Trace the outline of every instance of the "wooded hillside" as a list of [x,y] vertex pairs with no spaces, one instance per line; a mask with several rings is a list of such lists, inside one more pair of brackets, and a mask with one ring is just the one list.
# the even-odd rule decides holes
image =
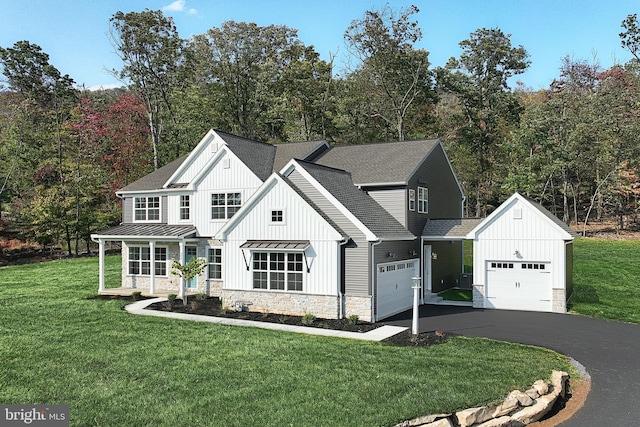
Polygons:
[[590,221],[613,220],[619,229],[637,226],[639,186],[638,165],[640,145],[640,32],[635,14],[621,22],[620,43],[635,56],[630,62],[604,70],[594,62],[566,58],[559,66],[560,73],[548,89],[533,92],[516,81],[531,64],[525,46],[512,46],[510,36],[497,28],[480,28],[459,43],[463,53],[443,67],[430,67],[428,51],[414,47],[422,37],[422,29],[414,17],[417,7],[397,11],[388,7],[368,12],[345,29],[344,42],[353,60],[351,69],[340,70],[299,39],[295,28],[230,21],[186,40],[180,37],[173,20],[159,11],[115,12],[110,21],[110,38],[122,61],[122,67],[112,72],[123,81],[123,89],[93,92],[78,89],[72,77],[57,69],[38,45],[26,40],[0,49],[0,67],[5,78],[0,90],[0,231],[44,245],[61,245],[71,254],[90,246],[90,234],[120,222],[120,208],[115,190],[190,151],[210,128],[273,143],[324,139],[333,144],[350,144],[440,137],[467,196],[466,216],[484,216],[516,190],[540,202],[565,221],[580,229]]

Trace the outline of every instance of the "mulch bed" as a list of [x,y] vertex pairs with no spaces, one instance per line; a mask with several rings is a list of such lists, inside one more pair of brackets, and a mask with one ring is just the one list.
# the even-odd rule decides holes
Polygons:
[[[209,298],[198,301],[192,296],[185,307],[181,299],[177,299],[170,305],[168,301],[151,304],[146,308],[154,310],[203,315],[283,324],[287,325],[313,327],[363,333],[368,332],[384,325],[384,323],[378,323],[374,324],[358,320],[354,323],[344,319],[330,319],[316,318],[310,323],[303,323],[303,316],[295,316],[279,314],[247,311],[236,311],[223,308],[218,298]],[[427,346],[445,343],[453,334],[447,332],[435,331],[423,332],[413,337],[409,329],[382,341],[390,345],[399,346]],[[100,295],[92,298],[107,299],[120,299],[133,301],[132,297],[124,296],[104,296]],[[147,299],[152,297],[140,297],[137,299]]]

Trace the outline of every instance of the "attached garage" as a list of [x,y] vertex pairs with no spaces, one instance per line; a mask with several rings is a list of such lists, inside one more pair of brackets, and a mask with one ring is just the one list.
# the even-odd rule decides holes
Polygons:
[[538,203],[517,193],[507,200],[468,234],[467,238],[473,240],[474,265],[473,280],[473,307],[480,308],[552,312],[566,313],[566,304],[572,292],[572,244],[575,233],[565,224]]
[[419,275],[418,270],[419,260],[405,260],[391,263],[377,264],[377,295],[376,299],[377,307],[377,319],[379,320],[401,312],[411,308],[413,301],[413,283],[412,278]]

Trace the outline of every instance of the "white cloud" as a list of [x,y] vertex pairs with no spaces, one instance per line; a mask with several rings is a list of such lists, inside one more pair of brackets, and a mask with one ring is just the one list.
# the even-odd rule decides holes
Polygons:
[[197,14],[197,10],[193,8],[186,9],[186,0],[176,0],[171,3],[163,7],[162,8],[163,11],[176,12],[183,12],[186,10],[188,14],[193,15]]
[[86,90],[91,91],[114,89],[124,87],[124,83],[109,83],[107,84],[97,85],[93,85],[85,88]]

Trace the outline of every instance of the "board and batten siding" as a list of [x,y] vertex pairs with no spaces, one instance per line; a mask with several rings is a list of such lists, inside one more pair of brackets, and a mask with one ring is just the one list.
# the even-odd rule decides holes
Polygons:
[[[223,256],[226,260],[223,273],[224,289],[245,290],[253,290],[253,280],[250,250],[239,247],[248,240],[310,240],[310,246],[305,252],[310,271],[305,270],[303,274],[304,281],[302,294],[329,295],[338,296],[340,288],[339,246],[342,236],[335,230],[292,189],[282,182],[278,182],[254,205],[228,233],[224,243]],[[271,210],[283,210],[284,221],[280,224],[271,222]],[[279,291],[265,291],[260,292],[280,292]]]
[[401,224],[406,227],[407,225],[408,197],[406,188],[402,187],[403,188],[367,189],[367,193],[382,207],[392,215]]
[[344,253],[344,291],[346,295],[359,296],[371,296],[370,281],[370,276],[369,243],[366,239],[364,233],[355,225],[295,169],[287,178],[310,199],[330,218],[350,237],[350,242],[345,246]]
[[196,183],[192,200],[192,209],[193,223],[197,228],[201,236],[214,236],[221,227],[226,223],[226,219],[211,220],[211,193],[226,193],[237,192],[241,193],[241,202],[244,206],[263,182],[253,174],[249,168],[237,158],[226,152],[213,163],[206,167],[209,169],[200,182]]
[[[442,146],[437,144],[426,159],[410,179],[407,188],[416,190],[416,210],[407,212],[408,229],[415,235],[421,235],[427,218],[460,218],[462,214],[462,203],[463,197],[453,172],[450,167]],[[417,211],[417,187],[423,187],[428,189],[428,213],[424,214]],[[408,208],[406,200],[403,205]]]

